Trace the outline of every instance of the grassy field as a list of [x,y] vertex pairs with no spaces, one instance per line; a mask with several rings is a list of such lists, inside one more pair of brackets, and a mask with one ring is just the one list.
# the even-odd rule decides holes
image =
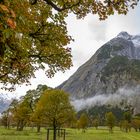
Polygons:
[[[132,130],[131,132],[127,133],[120,131],[119,128],[115,128],[113,134],[110,134],[107,129],[108,128],[102,127],[101,127],[97,130],[96,130],[93,128],[87,129],[86,133],[82,133],[82,131],[81,130],[71,129],[67,129],[66,132],[66,140],[140,140],[140,132],[136,132]],[[44,129],[43,128],[40,134],[37,134],[35,128],[33,131],[31,128],[27,128],[22,132],[18,132],[13,129],[7,130],[1,127],[0,128],[0,140],[46,140],[46,130]],[[62,138],[58,138],[58,140],[63,140]]]

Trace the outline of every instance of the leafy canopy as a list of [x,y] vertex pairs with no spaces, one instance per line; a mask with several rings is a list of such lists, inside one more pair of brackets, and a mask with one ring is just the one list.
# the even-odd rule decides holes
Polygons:
[[73,107],[70,103],[68,94],[61,90],[47,90],[49,91],[45,91],[43,95],[40,98],[36,106],[35,113],[34,111],[34,116],[41,116],[41,119],[46,120],[47,124],[49,124],[51,126],[59,127],[63,125],[63,124],[67,124],[69,122],[74,118],[75,112]]
[[[31,6],[27,0],[15,0],[13,1],[9,1],[10,6],[16,13],[16,27],[11,27],[8,23],[4,25],[0,30],[0,45],[1,49],[0,54],[0,82],[6,85],[9,83],[14,86],[16,84],[29,83],[29,79],[34,76],[34,72],[39,69],[43,69],[44,71],[46,64],[48,68],[46,72],[47,76],[51,77],[58,71],[64,71],[72,66],[71,58],[70,49],[66,47],[72,39],[67,33],[66,24],[63,18],[63,13],[53,14],[50,7],[42,2],[38,2],[35,6]],[[9,19],[12,21],[12,17]],[[8,12],[7,10],[3,12]],[[1,4],[3,7],[5,6]]]
[[59,12],[72,13],[74,13],[78,18],[82,18],[86,16],[86,15],[90,13],[94,14],[98,14],[98,15],[101,21],[105,19],[110,15],[114,14],[114,12],[118,12],[118,14],[127,14],[127,11],[128,13],[130,7],[133,8],[134,8],[135,4],[136,6],[139,0],[132,0],[134,1],[126,0],[30,0],[31,5],[32,4],[35,4],[40,1],[44,1],[47,5],[51,7],[55,10]]

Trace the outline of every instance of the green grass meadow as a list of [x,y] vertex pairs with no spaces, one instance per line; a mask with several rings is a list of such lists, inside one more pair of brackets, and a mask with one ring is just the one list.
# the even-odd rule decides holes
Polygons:
[[[72,129],[66,129],[66,140],[140,140],[140,132],[135,132],[133,129],[132,131],[127,133],[125,132],[120,131],[119,128],[115,128],[113,133],[111,135],[109,132],[107,128],[105,127],[100,127],[97,131],[95,128],[91,128],[87,129],[85,133],[82,132],[82,130]],[[35,128],[33,129],[29,128],[25,128],[25,130],[21,132],[15,131],[17,130],[10,128],[12,129],[8,130],[2,127],[0,127],[0,140],[46,140],[46,129],[42,128],[41,131],[41,133],[36,133],[36,129]],[[58,138],[58,140],[63,140],[63,138]],[[52,137],[49,139],[52,140]]]

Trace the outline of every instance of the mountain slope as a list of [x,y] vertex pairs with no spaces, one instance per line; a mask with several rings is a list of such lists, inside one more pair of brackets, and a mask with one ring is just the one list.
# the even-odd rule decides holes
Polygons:
[[70,93],[72,99],[85,99],[100,95],[108,95],[117,93],[118,90],[123,87],[128,88],[137,87],[140,83],[140,36],[138,35],[133,36],[128,34],[127,32],[121,32],[118,36],[114,38],[102,46],[96,53],[71,76],[68,80],[61,84],[58,88],[62,89]]
[[11,102],[11,98],[6,94],[4,94],[0,93],[0,113],[1,113],[6,110]]

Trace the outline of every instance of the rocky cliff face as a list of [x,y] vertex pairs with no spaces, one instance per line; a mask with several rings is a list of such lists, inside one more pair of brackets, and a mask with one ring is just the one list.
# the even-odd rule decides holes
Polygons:
[[71,97],[74,99],[84,99],[92,97],[98,95],[104,95],[115,94],[120,88],[125,87],[133,88],[138,86],[140,83],[140,36],[138,35],[134,36],[130,35],[126,32],[121,32],[118,36],[114,38],[105,44],[92,56],[90,60],[89,60],[76,71],[68,80],[61,84],[58,88],[62,89],[70,93]]

